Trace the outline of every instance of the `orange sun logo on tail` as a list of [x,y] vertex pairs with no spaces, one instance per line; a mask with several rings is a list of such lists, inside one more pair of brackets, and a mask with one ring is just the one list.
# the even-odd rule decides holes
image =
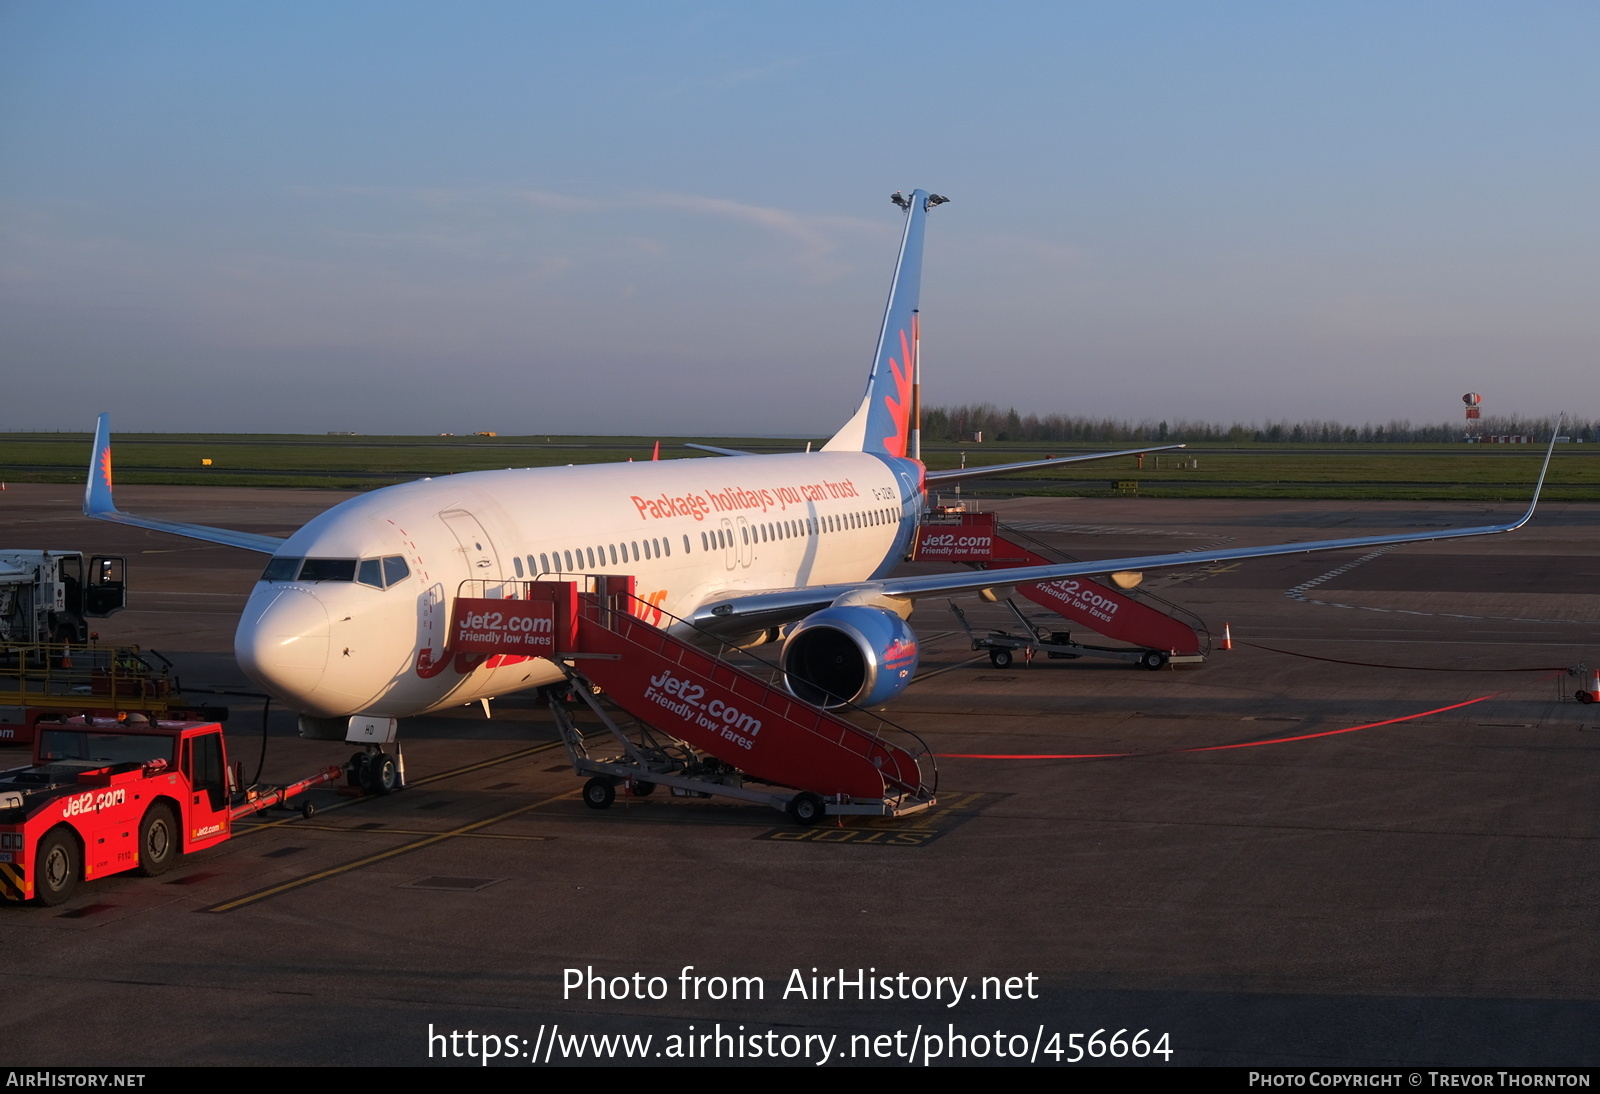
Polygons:
[[112,471],[111,452],[109,444],[101,454],[100,461],[100,472],[105,486],[109,489],[112,485]]
[[905,456],[910,432],[910,422],[912,375],[912,356],[906,333],[903,329],[899,334],[903,366],[892,356],[888,362],[894,383],[894,391],[884,396],[884,404],[896,429],[894,433],[885,436],[883,443],[888,453],[895,456]]

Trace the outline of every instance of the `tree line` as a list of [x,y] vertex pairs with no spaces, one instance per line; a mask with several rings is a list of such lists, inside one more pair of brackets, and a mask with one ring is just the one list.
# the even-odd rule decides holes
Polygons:
[[[1061,415],[1020,415],[1013,407],[1003,410],[989,403],[923,409],[923,441],[967,441],[981,431],[984,441],[1132,443],[1228,442],[1233,443],[1459,443],[1466,435],[1466,422],[1415,424],[1407,419],[1352,425],[1332,420],[1274,421],[1226,424],[1191,420],[1132,420]],[[1520,435],[1549,440],[1555,419],[1488,415],[1473,423],[1475,436]],[[1593,420],[1566,418],[1561,421],[1561,433],[1575,441],[1594,443],[1600,436]]]

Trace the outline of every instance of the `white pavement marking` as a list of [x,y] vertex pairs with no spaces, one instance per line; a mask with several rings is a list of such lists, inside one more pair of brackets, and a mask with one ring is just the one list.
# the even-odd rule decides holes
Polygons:
[[1426,611],[1341,603],[1305,596],[1306,592],[1396,548],[1400,544],[1392,544],[1377,549],[1350,562],[1285,591],[1285,597],[1305,603],[1339,608],[1365,610],[1383,613],[1438,618],[1506,622],[1572,624],[1580,622],[1575,620],[1521,617],[1510,617]]

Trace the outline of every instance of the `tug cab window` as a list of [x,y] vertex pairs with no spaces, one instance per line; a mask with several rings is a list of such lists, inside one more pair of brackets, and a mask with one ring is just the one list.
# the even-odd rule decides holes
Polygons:
[[79,730],[45,729],[41,725],[39,751],[40,762],[86,762],[92,765],[127,763],[142,763],[157,759],[173,762],[173,738],[131,734],[102,733]]

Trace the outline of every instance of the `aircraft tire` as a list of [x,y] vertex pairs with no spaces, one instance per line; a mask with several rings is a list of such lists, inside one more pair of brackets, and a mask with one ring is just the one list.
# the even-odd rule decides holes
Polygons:
[[366,768],[368,788],[371,793],[381,796],[390,794],[398,789],[399,783],[398,769],[394,758],[386,753],[380,752],[370,757]]
[[615,800],[615,789],[609,779],[597,776],[587,781],[583,790],[583,798],[586,805],[592,809],[601,810],[609,808]]
[[365,788],[367,780],[368,755],[365,751],[354,753],[347,767],[347,785],[354,788],[356,787]]

